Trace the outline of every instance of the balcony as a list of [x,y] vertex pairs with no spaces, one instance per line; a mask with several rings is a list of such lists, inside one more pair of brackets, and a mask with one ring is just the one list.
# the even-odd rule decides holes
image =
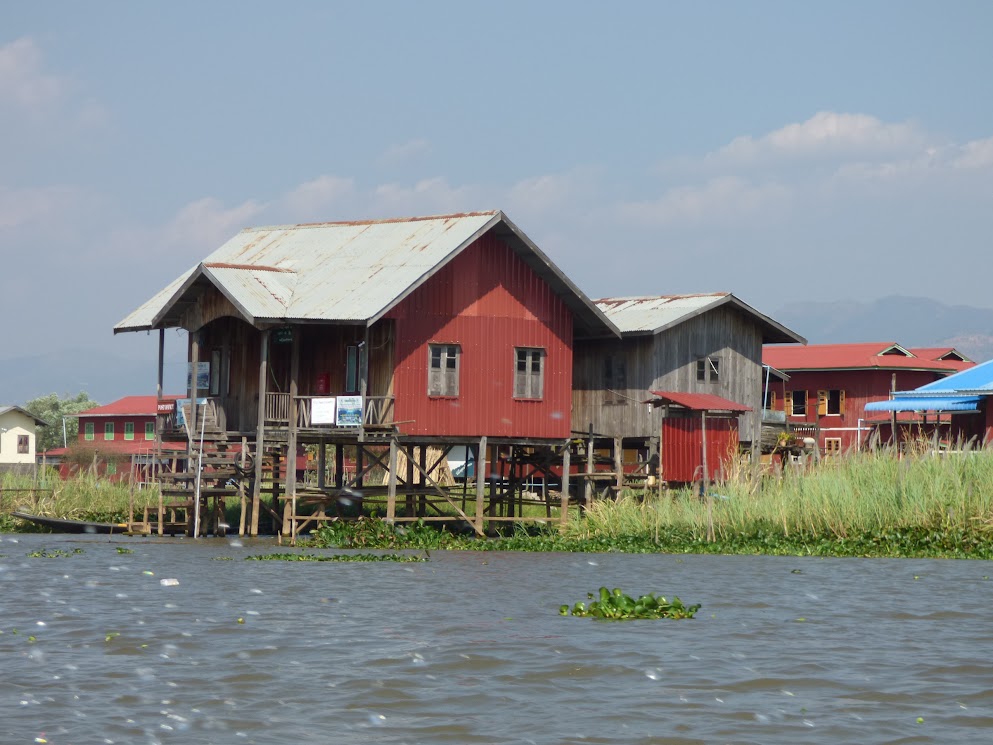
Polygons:
[[[360,427],[365,429],[392,428],[395,424],[393,396],[366,396],[362,398],[355,396],[297,396],[297,428],[318,431]],[[327,417],[322,417],[320,421],[314,422],[314,401],[325,402],[344,398],[361,400],[361,407],[355,420],[346,422],[340,416],[336,416],[334,421],[327,421]],[[291,396],[287,393],[266,393],[264,419],[266,426],[285,427],[289,426]],[[325,405],[324,412],[328,411]]]

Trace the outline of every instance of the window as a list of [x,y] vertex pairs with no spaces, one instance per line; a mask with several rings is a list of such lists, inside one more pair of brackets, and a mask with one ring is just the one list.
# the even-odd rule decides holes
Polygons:
[[17,435],[17,454],[29,454],[29,435]]
[[627,401],[623,392],[627,389],[626,374],[626,366],[625,357],[618,355],[606,355],[604,359],[603,377],[604,381],[604,403],[612,405],[624,405]]
[[429,344],[428,395],[454,397],[459,395],[460,346],[451,344]]
[[833,389],[835,390],[818,390],[818,414],[822,416],[839,415],[843,415],[845,407],[845,390]]
[[785,395],[785,404],[787,415],[794,416],[806,416],[807,400],[807,390],[795,390],[793,391],[787,391]]
[[94,440],[95,436],[94,429],[95,431],[94,422],[86,422],[84,425],[84,439],[88,441]]
[[221,350],[213,350],[211,353],[209,395],[214,396],[220,395],[221,389]]
[[841,438],[825,438],[824,452],[826,456],[831,456],[840,455],[841,451]]
[[541,399],[543,395],[543,373],[545,353],[543,349],[535,348],[515,348],[515,355],[514,398]]
[[114,440],[114,422],[106,422],[105,425],[104,440]]
[[145,432],[144,436],[145,440],[153,440],[155,437],[155,422],[145,422]]
[[117,465],[116,461],[109,460],[106,465],[105,471],[106,475],[115,475],[117,472]]
[[719,358],[715,357],[705,357],[697,360],[697,381],[714,383],[719,382],[720,364]]
[[359,347],[356,345],[349,345],[346,351],[346,375],[345,392],[350,394],[359,393],[358,383],[359,375]]
[[768,390],[765,404],[765,408],[770,411],[775,411],[777,404],[777,396],[775,390]]
[[124,437],[125,440],[134,440],[134,422],[125,422]]

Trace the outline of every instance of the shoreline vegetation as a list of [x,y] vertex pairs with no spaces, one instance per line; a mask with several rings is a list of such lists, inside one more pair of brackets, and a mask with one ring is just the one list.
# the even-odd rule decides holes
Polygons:
[[[704,497],[685,489],[649,494],[628,491],[617,500],[595,501],[582,515],[575,509],[565,527],[521,523],[502,536],[481,539],[420,522],[389,525],[371,514],[357,521],[328,523],[302,542],[309,548],[380,550],[426,549],[653,553],[766,554],[766,555],[993,559],[993,452],[979,449],[935,455],[924,448],[914,448],[899,457],[891,449],[824,459],[814,466],[770,475],[744,469],[731,480],[714,485]],[[157,500],[155,490],[132,491],[127,484],[113,484],[87,476],[63,482],[50,472],[35,480],[4,475],[0,481],[0,532],[37,532],[9,515],[14,509],[72,519],[114,522],[125,520],[132,498],[138,512],[146,501]]]

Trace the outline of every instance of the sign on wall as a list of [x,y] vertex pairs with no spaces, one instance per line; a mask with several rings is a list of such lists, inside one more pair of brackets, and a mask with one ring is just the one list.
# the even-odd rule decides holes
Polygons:
[[337,399],[334,397],[311,398],[311,423],[315,425],[322,424],[336,424]]
[[336,422],[337,426],[361,426],[362,422],[362,396],[337,396],[337,411]]
[[[210,386],[210,363],[205,361],[197,362],[197,387],[198,391],[208,391]],[[188,363],[187,378],[187,390],[189,390],[191,383],[192,363]]]

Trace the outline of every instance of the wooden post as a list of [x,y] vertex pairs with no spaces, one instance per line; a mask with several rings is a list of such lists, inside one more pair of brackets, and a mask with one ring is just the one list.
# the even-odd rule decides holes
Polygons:
[[164,367],[164,351],[165,329],[159,329],[158,350],[157,381],[157,400],[161,400],[163,393]]
[[335,445],[335,473],[334,484],[337,489],[341,489],[344,484],[344,447],[339,440]]
[[563,455],[563,459],[560,502],[560,529],[564,529],[568,522],[568,511],[569,501],[571,458],[571,441],[566,439]]
[[616,473],[615,486],[618,488],[614,498],[619,497],[624,485],[623,440],[621,437],[615,437],[613,441],[614,455],[614,465]]
[[298,384],[300,355],[300,327],[293,328],[293,335],[291,345],[291,357],[289,390],[287,459],[285,491],[285,505],[290,508],[289,520],[285,520],[282,529],[285,534],[288,530],[291,535],[291,544],[295,544],[296,508],[296,483],[298,404],[298,396],[299,388]]
[[388,497],[386,521],[390,524],[394,524],[396,512],[397,463],[397,442],[394,435],[390,440],[389,468],[388,487]]
[[[243,537],[245,533],[247,501],[244,478],[239,478],[238,483],[238,488],[240,504],[239,536]],[[247,456],[247,437],[241,437],[240,466],[241,475],[244,476]]]
[[586,455],[586,478],[584,492],[584,509],[588,509],[592,503],[593,489],[593,482],[592,475],[594,472],[594,435],[592,422],[590,423],[589,430],[589,437],[587,442]]
[[257,419],[255,466],[255,479],[253,485],[250,536],[257,537],[259,528],[259,518],[263,472],[265,407],[267,374],[267,367],[269,351],[269,332],[263,329],[260,333],[260,352]]
[[324,437],[322,434],[319,439],[318,464],[317,485],[319,490],[323,490],[326,486],[326,446]]
[[[897,412],[893,410],[890,417],[891,423],[891,444],[895,445],[898,444],[897,431]],[[893,373],[891,377],[891,392],[895,393],[896,389],[896,373]],[[892,400],[893,395],[889,396]]]
[[706,410],[701,411],[701,416],[702,458],[701,497],[706,499],[707,503],[708,533],[707,539],[712,542],[715,538],[714,534],[712,510],[712,497],[709,493],[708,484],[709,475],[708,470],[707,445],[706,422]]
[[486,436],[482,436],[479,442],[477,455],[475,464],[476,474],[476,494],[475,527],[478,534],[482,535],[484,531],[484,496],[485,482],[484,475],[486,468],[486,456],[487,440]]

